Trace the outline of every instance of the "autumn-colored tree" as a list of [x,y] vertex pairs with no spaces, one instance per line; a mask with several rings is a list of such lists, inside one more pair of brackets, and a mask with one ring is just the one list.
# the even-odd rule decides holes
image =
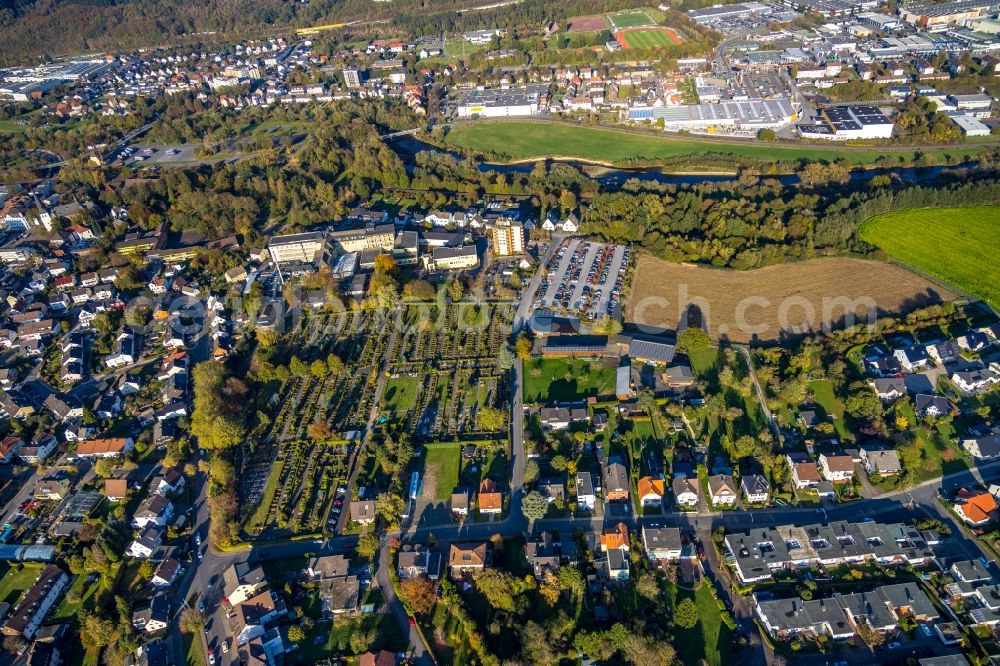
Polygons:
[[430,613],[436,601],[436,584],[425,575],[420,575],[400,581],[400,588],[401,596],[416,615],[426,615]]

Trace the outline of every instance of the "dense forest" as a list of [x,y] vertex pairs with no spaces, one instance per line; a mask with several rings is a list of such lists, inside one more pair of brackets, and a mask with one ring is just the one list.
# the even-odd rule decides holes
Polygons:
[[[226,40],[280,33],[283,28],[355,21],[392,21],[384,26],[370,26],[374,30],[390,29],[413,37],[493,27],[539,30],[552,20],[564,25],[566,17],[631,7],[642,3],[612,0],[597,4],[589,0],[570,0],[554,4],[545,0],[528,0],[516,5],[473,11],[459,11],[489,3],[478,0],[394,0],[390,3],[377,3],[366,0],[312,0],[306,4],[292,0],[206,0],[202,2],[174,2],[167,0],[16,0],[0,3],[0,65],[19,64],[31,59],[45,59],[59,55],[200,43],[210,39]],[[710,5],[706,0],[685,0],[680,7]]]

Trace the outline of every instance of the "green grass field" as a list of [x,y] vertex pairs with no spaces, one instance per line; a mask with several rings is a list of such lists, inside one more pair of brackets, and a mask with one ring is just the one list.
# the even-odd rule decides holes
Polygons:
[[[835,149],[806,146],[768,145],[735,140],[725,143],[664,135],[658,136],[606,129],[550,123],[539,123],[524,121],[468,123],[457,126],[446,136],[446,142],[460,148],[493,153],[513,159],[543,158],[553,156],[612,162],[620,162],[632,159],[658,160],[696,155],[734,156],[770,162],[806,159],[831,161],[842,158],[855,165],[871,164],[884,155],[898,156],[906,162],[915,158],[913,149],[898,150],[876,147],[863,150]],[[988,146],[966,146],[924,151],[929,159],[940,160],[946,155],[965,156],[990,150]]]
[[25,127],[21,125],[15,120],[0,120],[0,133],[15,133],[20,134],[25,132]]
[[866,220],[858,232],[862,239],[884,250],[894,258],[960,289],[978,296],[995,308],[1000,307],[1000,267],[994,255],[995,248],[1000,247],[1000,206],[899,210]]
[[5,602],[15,606],[23,593],[35,583],[41,571],[41,566],[32,563],[7,565],[2,569],[3,573],[0,577],[0,602]]
[[525,364],[524,401],[544,403],[575,400],[591,396],[608,395],[614,391],[615,377],[615,369],[595,360],[549,358],[551,359],[533,359]]
[[856,438],[844,421],[844,405],[837,397],[834,392],[832,383],[827,379],[810,381],[808,386],[816,401],[827,415],[835,416],[833,423],[839,438],[843,441],[852,441]]
[[394,378],[387,381],[385,391],[385,402],[386,416],[392,420],[397,421],[404,419],[415,405],[419,383],[418,378]]
[[675,44],[663,30],[655,29],[630,31],[624,35],[629,48],[638,48],[643,49],[656,48]]
[[656,21],[645,11],[624,11],[617,13],[608,15],[609,19],[616,28],[623,29],[645,26],[655,25]]
[[[712,666],[720,666],[735,663],[738,656],[733,648],[734,633],[732,628],[725,622],[710,589],[710,583],[706,578],[692,596],[698,610],[699,622],[693,629],[678,632],[674,641],[680,658],[685,664],[704,663],[703,660]],[[691,597],[692,593],[670,584],[668,594],[674,607],[685,597]]]
[[435,488],[434,499],[441,500],[446,500],[450,499],[452,492],[459,482],[460,466],[460,443],[442,443],[427,444],[425,448],[424,473],[424,483],[426,488],[427,475],[432,473],[435,478]]

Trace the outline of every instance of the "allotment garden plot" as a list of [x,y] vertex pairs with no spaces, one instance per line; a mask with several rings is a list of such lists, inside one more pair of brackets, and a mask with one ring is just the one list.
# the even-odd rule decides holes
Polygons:
[[463,303],[444,306],[426,304],[405,306],[402,324],[389,366],[390,378],[387,382],[380,411],[379,422],[385,424],[390,432],[400,432],[422,441],[451,440],[457,435],[465,439],[498,439],[506,429],[485,426],[480,418],[483,409],[502,409],[507,395],[507,387],[497,366],[497,354],[509,338],[514,306],[508,303]]
[[333,489],[346,479],[351,435],[363,431],[374,404],[378,376],[377,368],[385,352],[390,324],[377,312],[360,311],[332,314],[312,314],[283,342],[307,369],[316,361],[326,361],[332,354],[344,360],[344,367],[338,372],[308,372],[292,375],[282,385],[277,386],[267,402],[268,423],[249,439],[241,473],[241,505],[247,534],[275,537],[299,533],[315,533],[322,530],[333,499]]

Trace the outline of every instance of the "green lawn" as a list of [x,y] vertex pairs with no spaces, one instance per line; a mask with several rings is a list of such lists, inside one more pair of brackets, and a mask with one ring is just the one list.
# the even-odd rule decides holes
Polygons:
[[90,585],[86,586],[87,575],[79,575],[74,581],[64,596],[51,617],[51,621],[71,622],[79,611],[94,595],[100,585],[100,578],[96,578]]
[[186,656],[186,662],[187,666],[207,666],[207,659],[201,648],[201,641],[196,639],[194,634],[183,632],[182,637],[184,649]]
[[0,133],[14,133],[21,134],[25,132],[25,128],[22,124],[21,126],[16,120],[11,119],[7,120],[0,120]]
[[663,30],[656,28],[644,29],[626,33],[626,40],[629,48],[647,49],[673,45],[674,41]]
[[835,395],[829,379],[810,381],[808,386],[816,401],[825,413],[834,417],[833,424],[841,441],[854,441],[854,435],[844,421],[844,405]]
[[[406,641],[392,615],[387,613],[367,615],[355,618],[335,619],[331,626],[329,621],[317,621],[313,629],[307,632],[297,651],[285,655],[285,664],[312,664],[328,659],[331,655],[344,652],[338,647],[342,645],[349,651],[350,638],[361,630],[375,632],[375,640],[370,649],[374,650],[387,649],[395,652],[405,649]],[[323,636],[325,640],[318,644],[314,642],[317,636]]]
[[995,308],[1000,307],[1000,266],[995,257],[995,249],[1000,246],[1000,206],[899,210],[869,219],[860,227],[859,234],[862,239],[881,248],[894,258],[930,274],[947,283],[981,298]]
[[[915,158],[913,149],[881,147],[858,149],[766,144],[736,140],[727,143],[666,135],[660,136],[565,124],[522,121],[469,122],[455,127],[446,137],[446,142],[461,148],[492,153],[512,159],[544,158],[552,156],[569,157],[610,162],[621,162],[634,159],[656,160],[701,155],[718,157],[734,156],[769,162],[806,159],[831,161],[842,158],[855,165],[871,164],[884,155],[898,156],[907,163]],[[945,155],[964,156],[989,151],[989,146],[956,146],[923,152],[928,158],[939,162]]]
[[[677,631],[674,640],[678,655],[685,664],[696,664],[706,660],[710,666],[725,666],[736,663],[738,655],[733,651],[733,630],[724,621],[711,590],[710,584],[706,579],[694,594],[694,600],[698,609],[699,623],[691,630]],[[668,590],[673,608],[683,597],[692,595],[689,591],[679,589],[670,584]]]
[[398,421],[404,419],[415,406],[420,379],[415,378],[395,378],[387,380],[385,391],[385,404],[386,416],[392,420]]
[[10,564],[3,567],[0,579],[0,602],[5,602],[15,606],[22,594],[35,583],[42,569],[41,565],[29,563]]
[[544,359],[538,358],[526,362],[524,373],[524,401],[530,403],[535,402],[544,403],[577,400],[590,396],[608,395],[613,393],[615,384],[615,369],[599,360],[567,359],[557,358]]
[[434,474],[436,487],[433,499],[442,500],[450,499],[453,489],[459,484],[460,465],[460,453],[461,445],[457,443],[447,443],[443,442],[425,445],[424,476],[424,483],[426,488],[429,474]]
[[645,11],[622,11],[622,12],[611,14],[608,17],[618,29],[623,29],[644,26],[655,25],[656,21]]
[[[469,664],[478,663],[478,656],[469,643],[467,634],[464,627],[454,615],[441,603],[437,603],[432,612],[429,624],[422,622],[424,633],[432,644],[432,648],[440,663],[447,664]],[[434,637],[435,629],[440,629],[446,639],[442,642],[437,642]]]

